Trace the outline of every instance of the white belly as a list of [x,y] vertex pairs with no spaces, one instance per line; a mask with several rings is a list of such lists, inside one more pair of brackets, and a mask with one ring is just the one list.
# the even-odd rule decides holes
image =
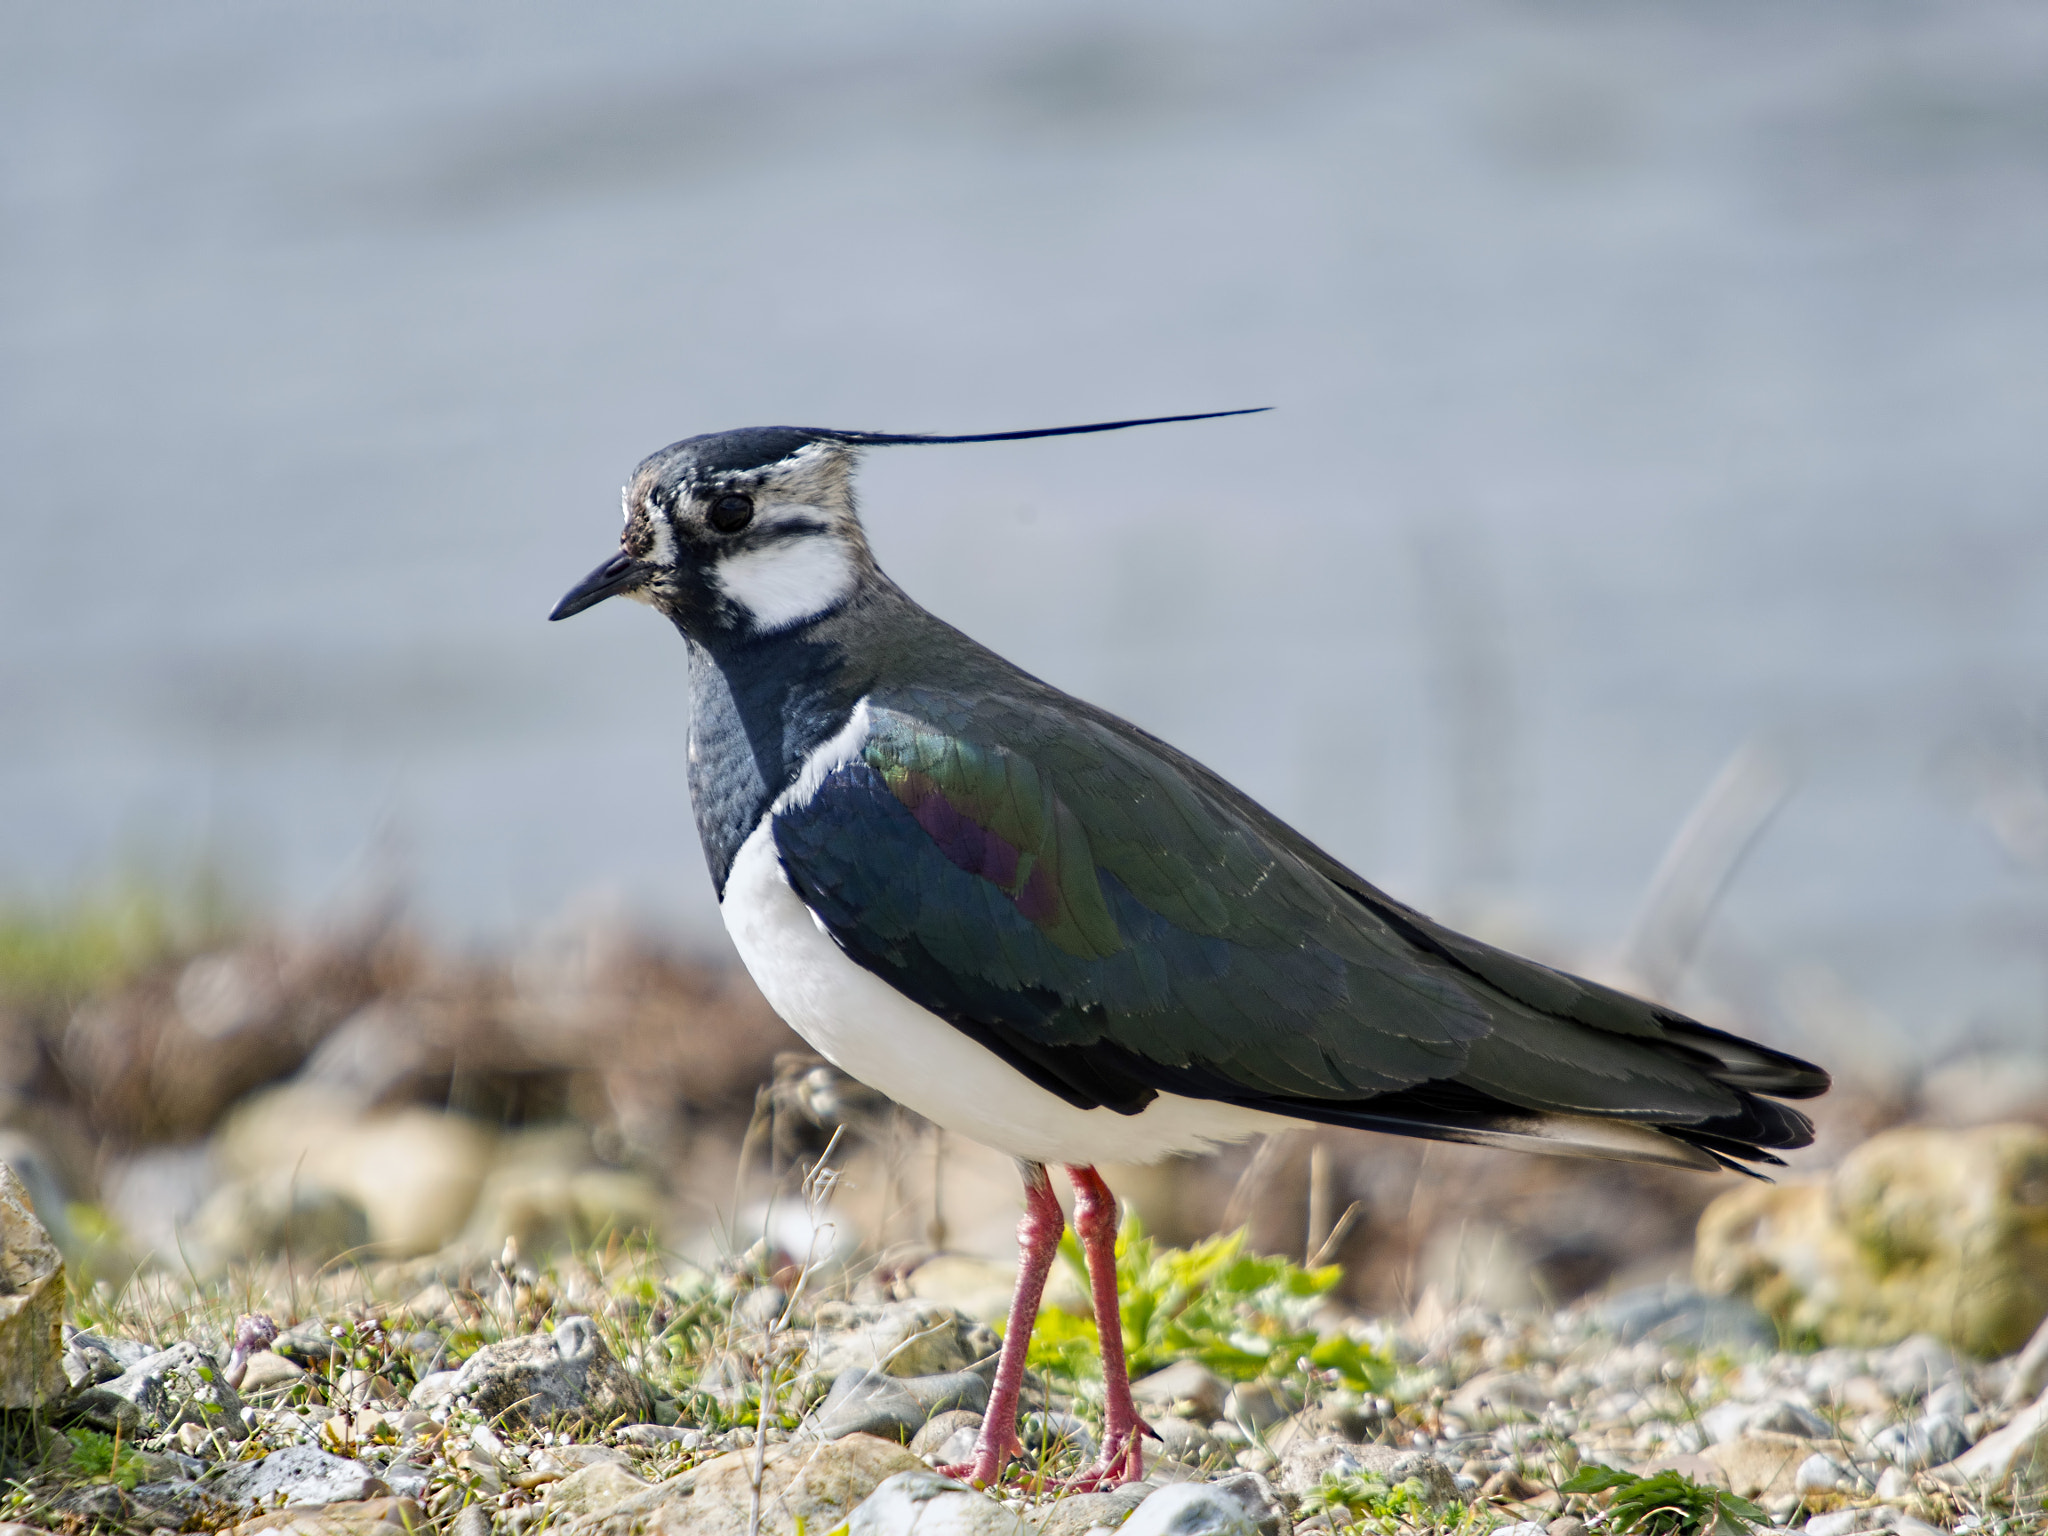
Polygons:
[[1049,1164],[1144,1163],[1295,1124],[1283,1117],[1208,1101],[1162,1094],[1137,1115],[1076,1107],[1040,1087],[948,1023],[914,1003],[845,955],[788,885],[765,819],[743,844],[730,870],[722,907],[724,923],[752,977],[776,1012],[824,1057],[854,1077],[941,1126],[1016,1157]]

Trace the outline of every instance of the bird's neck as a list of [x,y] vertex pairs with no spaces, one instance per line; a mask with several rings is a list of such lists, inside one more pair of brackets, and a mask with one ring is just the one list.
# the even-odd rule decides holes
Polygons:
[[808,755],[844,728],[864,689],[857,669],[849,669],[845,647],[818,624],[765,637],[684,635],[689,644],[692,710],[688,778],[695,818],[715,888],[722,898],[731,863],[778,795],[796,780]]

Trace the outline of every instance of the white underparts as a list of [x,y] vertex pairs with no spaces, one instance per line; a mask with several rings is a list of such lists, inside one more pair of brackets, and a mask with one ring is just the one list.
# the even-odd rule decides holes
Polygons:
[[725,924],[746,967],[774,1010],[835,1066],[935,1123],[1015,1157],[1041,1163],[1146,1163],[1295,1124],[1279,1116],[1203,1100],[1161,1095],[1137,1115],[1077,1107],[1040,1087],[951,1025],[914,1003],[845,955],[788,884],[766,818],[742,846],[730,870],[721,908]]
[[737,552],[719,561],[714,574],[726,598],[747,612],[755,628],[768,633],[790,627],[834,607],[852,592],[857,576],[853,552],[843,540],[831,532],[781,540],[759,548]]

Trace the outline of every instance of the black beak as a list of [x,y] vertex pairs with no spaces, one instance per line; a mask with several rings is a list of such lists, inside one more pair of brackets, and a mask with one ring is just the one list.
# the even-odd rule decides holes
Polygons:
[[563,597],[549,614],[550,621],[557,621],[578,614],[610,597],[637,587],[649,577],[650,569],[641,562],[621,553],[597,568]]

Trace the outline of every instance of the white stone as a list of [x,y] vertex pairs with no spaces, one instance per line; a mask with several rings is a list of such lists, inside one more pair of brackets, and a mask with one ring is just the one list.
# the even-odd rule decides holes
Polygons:
[[848,1516],[847,1536],[1031,1536],[1032,1529],[1014,1511],[957,1481],[929,1471],[906,1471],[889,1476]]
[[1124,1536],[1256,1536],[1252,1520],[1240,1503],[1206,1484],[1184,1483],[1167,1487],[1146,1498],[1121,1529]]
[[2048,1452],[2048,1396],[2025,1409],[2003,1428],[1989,1435],[1965,1453],[1933,1471],[1931,1475],[1952,1486],[1974,1486],[1997,1487],[2019,1472],[2024,1472],[2037,1456]]

